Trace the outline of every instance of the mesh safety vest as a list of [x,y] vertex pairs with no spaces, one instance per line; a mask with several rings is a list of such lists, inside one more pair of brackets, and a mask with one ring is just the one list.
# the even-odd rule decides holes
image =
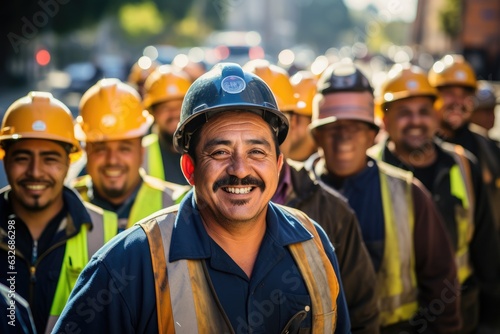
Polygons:
[[160,179],[165,180],[164,168],[162,158],[161,151],[159,143],[158,135],[154,133],[145,136],[143,140],[143,145],[145,149],[145,155],[144,160],[143,167],[147,174]]
[[117,234],[118,226],[117,217],[114,213],[102,209],[90,203],[84,203],[90,216],[93,227],[91,231],[88,230],[88,225],[83,224],[78,234],[67,240],[65,248],[65,252],[56,290],[50,311],[49,319],[47,325],[45,333],[50,333],[57,321],[66,303],[79,275],[94,253],[108,241]]
[[[148,175],[141,175],[143,182],[138,192],[130,212],[128,219],[124,222],[119,222],[120,228],[128,228],[132,226],[137,222],[159,210],[166,208],[179,203],[190,188],[188,187],[175,184],[152,177]],[[80,194],[84,201],[90,202],[88,191],[92,186],[92,181],[90,175],[85,175],[75,181],[73,186]]]

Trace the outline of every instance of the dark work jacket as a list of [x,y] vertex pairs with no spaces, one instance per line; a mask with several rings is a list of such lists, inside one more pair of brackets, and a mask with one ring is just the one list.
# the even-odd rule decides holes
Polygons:
[[345,198],[334,190],[324,188],[311,179],[303,164],[289,160],[289,164],[284,165],[283,168],[290,168],[291,180],[292,187],[288,190],[286,205],[300,210],[304,212],[322,226],[335,248],[337,257],[339,262],[340,270],[350,316],[352,333],[362,333],[371,334],[380,332],[378,318],[379,313],[375,291],[376,277],[372,262],[363,241],[355,213],[348,205]]
[[[64,207],[65,212],[62,216],[67,220],[62,219],[61,223],[53,222],[59,225],[48,248],[43,254],[39,252],[35,265],[31,265],[32,254],[23,254],[19,248],[20,243],[33,243],[32,238],[24,224],[17,216],[12,216],[13,212],[7,197],[10,187],[6,187],[0,194],[0,233],[1,237],[0,244],[0,282],[8,286],[7,280],[10,276],[7,266],[8,252],[8,220],[15,220],[16,259],[15,264],[15,281],[16,293],[28,301],[30,305],[36,327],[38,333],[44,333],[59,277],[67,240],[77,235],[84,223],[92,226],[90,217],[83,203],[75,192],[65,187],[63,191]],[[33,268],[32,274],[29,269]]]

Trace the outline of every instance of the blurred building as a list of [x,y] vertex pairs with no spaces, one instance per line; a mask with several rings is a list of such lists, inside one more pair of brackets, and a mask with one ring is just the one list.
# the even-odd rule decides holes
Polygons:
[[500,81],[500,0],[461,0],[460,17],[460,30],[456,38],[452,39],[442,31],[440,20],[441,13],[447,4],[447,0],[419,0],[413,30],[413,42],[423,51],[439,56],[449,53],[461,53],[473,66],[479,78],[483,79]]

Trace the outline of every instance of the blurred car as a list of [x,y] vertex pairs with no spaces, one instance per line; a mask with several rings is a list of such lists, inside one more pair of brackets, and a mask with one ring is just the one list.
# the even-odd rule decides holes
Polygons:
[[229,62],[234,62],[243,65],[250,60],[264,58],[266,57],[264,50],[261,45],[261,37],[259,33],[254,31],[216,31],[211,34],[207,40],[206,44],[213,49],[213,62],[218,62],[222,61]]

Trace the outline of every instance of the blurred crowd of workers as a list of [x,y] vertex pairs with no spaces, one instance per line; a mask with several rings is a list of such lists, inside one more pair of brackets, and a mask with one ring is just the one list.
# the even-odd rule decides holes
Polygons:
[[[140,332],[182,332],[174,324],[194,312],[200,334],[223,328],[232,333],[306,332],[369,333],[500,333],[500,144],[487,135],[494,125],[497,100],[492,83],[477,79],[470,65],[461,55],[450,54],[437,61],[428,72],[411,64],[394,64],[385,81],[376,91],[360,67],[345,59],[329,65],[319,76],[306,69],[292,74],[265,59],[253,60],[241,67],[233,63],[205,73],[202,68],[154,64],[146,70],[134,65],[127,83],[111,78],[100,80],[81,97],[78,117],[73,119],[68,108],[48,92],[33,91],[13,103],[4,114],[0,131],[0,152],[9,184],[0,192],[0,284],[8,321],[11,305],[15,305],[16,327],[2,320],[2,333],[31,333],[70,332],[74,329],[111,333]],[[269,230],[274,216],[287,212],[305,226],[300,211],[316,223],[310,232],[324,244],[318,254],[326,254],[326,284],[306,277],[307,268],[314,277],[324,274],[286,244],[292,257],[273,252],[267,234],[255,248],[255,268],[240,260],[242,245],[227,243],[203,214],[212,203],[202,200],[221,187],[238,195],[259,187],[265,195]],[[277,174],[258,175],[245,164],[264,164],[261,152],[239,152],[248,145],[263,146],[257,139],[235,144],[231,167],[225,170],[209,169],[227,153],[218,146],[231,146],[231,126],[248,136],[245,121],[255,127],[257,115],[268,123],[279,147],[274,155],[284,156]],[[195,297],[194,306],[181,303],[180,282],[171,282],[171,263],[187,254],[197,260],[217,243],[225,257],[197,266],[188,261],[186,282],[209,276],[209,287],[187,288]],[[282,304],[265,304],[286,277],[273,278],[267,290],[250,282],[264,271],[260,259],[293,278],[302,277],[307,288],[291,290]],[[199,216],[213,244],[191,246],[197,235],[175,250],[174,236],[198,231],[177,231],[177,225]],[[166,242],[163,227],[170,218],[173,206],[177,218],[160,261],[154,254],[154,240]],[[249,284],[244,286],[220,274],[214,261],[222,261],[220,272],[237,265]],[[162,263],[168,270],[166,287],[158,283]],[[146,238],[151,248],[139,249],[133,240]],[[225,173],[229,183],[219,185],[215,173]],[[136,223],[153,214],[158,224]],[[163,298],[169,299],[167,310],[174,316],[159,317],[165,308]],[[249,296],[269,291],[251,305]],[[252,162],[238,161],[240,154],[247,154]],[[203,298],[212,291],[216,301]],[[159,226],[162,234],[148,233]],[[221,327],[206,327],[221,320]],[[211,311],[212,307],[221,310],[222,316]],[[311,255],[304,241],[305,257]],[[208,155],[202,143],[214,151]],[[268,99],[263,90],[273,91]],[[133,271],[122,272],[123,265]]]

